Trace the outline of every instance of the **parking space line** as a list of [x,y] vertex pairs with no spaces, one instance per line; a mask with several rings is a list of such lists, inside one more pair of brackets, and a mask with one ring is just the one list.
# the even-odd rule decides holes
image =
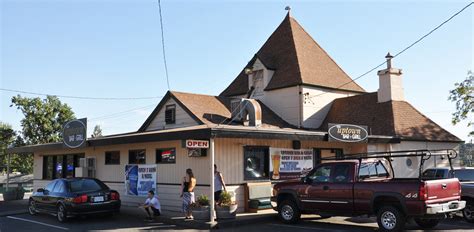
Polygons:
[[62,227],[49,224],[40,222],[27,219],[16,217],[11,216],[7,216],[7,218],[13,219],[15,220],[19,220],[28,222],[42,225],[50,227],[59,229],[64,230],[69,230],[69,228]]
[[316,228],[300,226],[289,225],[277,224],[268,224],[268,225],[281,227],[285,227],[297,229],[315,230],[320,231],[335,231],[330,229]]

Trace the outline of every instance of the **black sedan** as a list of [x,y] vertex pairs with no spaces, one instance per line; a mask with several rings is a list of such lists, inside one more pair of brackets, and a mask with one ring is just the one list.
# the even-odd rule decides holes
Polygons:
[[32,194],[29,200],[29,212],[32,216],[37,213],[46,213],[55,215],[60,222],[64,222],[70,217],[94,214],[105,215],[112,215],[119,212],[121,204],[119,193],[114,190],[110,190],[102,181],[92,178],[70,178],[68,179],[56,179],[49,183],[45,188],[41,188]]

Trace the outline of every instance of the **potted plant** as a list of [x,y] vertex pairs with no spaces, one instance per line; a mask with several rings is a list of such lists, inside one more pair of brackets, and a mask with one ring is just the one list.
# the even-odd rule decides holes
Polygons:
[[217,205],[216,209],[216,213],[217,219],[235,219],[238,206],[233,200],[232,202],[232,194],[228,192],[225,191],[221,193],[220,198],[221,199],[219,204]]
[[9,188],[9,190],[4,192],[3,195],[4,201],[20,200],[24,198],[24,194],[25,192],[23,188],[18,186],[18,187],[13,188]]
[[192,213],[194,220],[201,220],[205,221],[210,219],[210,213],[209,200],[207,196],[205,195],[201,195],[197,197],[196,202],[191,205],[192,211]]

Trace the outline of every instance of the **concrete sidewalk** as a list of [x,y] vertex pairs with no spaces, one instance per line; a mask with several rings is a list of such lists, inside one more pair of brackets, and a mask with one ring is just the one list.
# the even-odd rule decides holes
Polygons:
[[[253,223],[264,222],[276,219],[277,215],[276,211],[270,210],[265,210],[259,213],[247,213],[237,214],[237,218],[232,220],[220,220],[212,224],[208,222],[204,221],[193,220],[184,218],[183,213],[174,211],[163,211],[161,216],[157,217],[156,220],[167,224],[172,224],[183,227],[194,229],[221,229],[235,227],[243,225],[247,225]],[[121,206],[121,214],[131,215],[129,217],[136,217],[145,218],[145,212],[141,209],[137,207],[125,206]]]

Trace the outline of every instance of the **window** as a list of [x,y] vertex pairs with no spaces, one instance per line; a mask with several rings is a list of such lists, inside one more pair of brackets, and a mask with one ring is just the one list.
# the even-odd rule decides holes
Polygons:
[[51,155],[43,156],[43,179],[69,178],[74,177],[75,175],[75,168],[79,166],[79,161],[78,163],[79,158],[83,158],[85,154],[70,154],[66,155]]
[[254,71],[253,78],[253,85],[255,89],[254,90],[253,96],[259,96],[263,95],[264,91],[264,85],[263,70],[256,70],[258,71]]
[[167,105],[165,111],[165,123],[168,124],[174,124],[175,122],[176,110],[176,106],[174,105]]
[[244,180],[252,180],[265,179],[269,179],[269,149],[266,147],[244,147]]
[[455,176],[461,181],[474,181],[474,169],[458,169],[460,170],[455,170]]
[[51,182],[47,185],[45,186],[47,187],[43,188],[49,192],[52,192],[55,185],[57,181],[53,181]]
[[129,164],[145,164],[146,162],[146,152],[143,148],[142,150],[130,150],[129,153]]
[[350,166],[346,164],[335,165],[334,172],[332,178],[333,182],[338,183],[346,183],[350,181],[349,176],[350,178]]
[[58,193],[63,193],[65,189],[64,190],[64,185],[63,181],[57,181],[56,186],[55,184],[53,191],[51,192]]
[[93,179],[79,179],[77,180],[69,181],[68,185],[69,187],[70,192],[89,192],[101,190],[109,189],[108,187],[101,183]]
[[328,165],[324,165],[326,166],[321,166],[315,170],[315,171],[308,175],[308,178],[315,182],[330,182],[330,178],[331,170],[332,166]]
[[232,114],[235,114],[240,112],[240,106],[241,100],[239,99],[235,100],[232,100],[231,103],[231,110]]
[[380,162],[362,163],[359,170],[359,178],[363,179],[370,178],[388,177],[389,175],[386,169],[383,165],[382,162],[378,161]]
[[120,151],[108,151],[106,152],[105,153],[105,164],[108,165],[115,165],[120,164]]
[[166,149],[157,149],[156,152],[156,163],[176,163],[176,149],[174,148],[168,148]]

